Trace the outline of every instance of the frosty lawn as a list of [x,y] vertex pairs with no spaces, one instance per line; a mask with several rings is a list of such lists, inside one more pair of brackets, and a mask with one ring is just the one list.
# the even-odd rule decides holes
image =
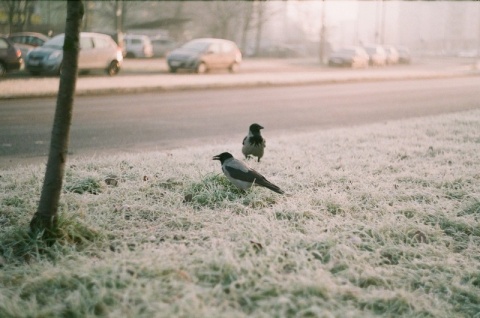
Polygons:
[[43,175],[43,166],[31,166],[0,172],[0,317],[76,317],[97,316],[120,317],[372,317],[480,317],[480,110],[443,116],[285,136],[266,135],[268,148],[260,164],[252,160],[247,163],[287,192],[283,196],[258,187],[242,194],[222,176],[219,163],[210,158],[226,150],[241,159],[241,141],[233,140],[229,144],[137,155],[69,161],[60,212],[61,238],[52,247],[27,236],[26,231],[37,204]]

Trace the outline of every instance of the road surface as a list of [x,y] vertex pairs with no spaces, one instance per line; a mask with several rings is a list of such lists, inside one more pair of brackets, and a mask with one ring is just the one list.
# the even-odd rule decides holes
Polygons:
[[[251,123],[257,122],[265,127],[264,134],[270,138],[281,133],[315,130],[341,126],[357,125],[461,111],[480,108],[480,77],[352,83],[321,85],[185,91],[112,96],[76,97],[71,132],[70,156],[78,156],[116,152],[135,152],[145,150],[162,150],[199,145],[203,143],[240,142]],[[56,100],[52,98],[4,100],[0,105],[0,168],[8,168],[23,163],[35,163],[46,162],[52,121]]]

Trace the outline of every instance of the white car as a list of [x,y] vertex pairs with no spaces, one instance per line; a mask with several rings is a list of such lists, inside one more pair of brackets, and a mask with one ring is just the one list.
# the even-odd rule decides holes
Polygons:
[[384,46],[385,51],[387,55],[387,61],[386,59],[387,64],[392,65],[390,64],[395,64],[399,63],[399,53],[397,49],[395,47],[388,45],[389,46]]
[[385,66],[387,63],[387,55],[384,48],[382,46],[378,45],[369,45],[364,47],[365,50],[368,54],[370,59],[369,64],[375,66]]
[[[105,70],[109,76],[115,75],[119,72],[123,60],[123,56],[121,50],[110,36],[104,34],[88,32],[80,32],[80,49],[78,61],[78,67],[81,72],[87,72],[91,70]],[[25,61],[25,67],[32,75],[47,74],[61,74],[63,63],[63,49],[65,34],[60,34],[45,42],[44,45],[31,50],[27,55]]]
[[153,56],[153,47],[151,41],[149,37],[145,35],[136,35],[128,34],[124,36],[124,45],[126,52],[126,57],[131,58],[139,58],[137,57],[149,58]]

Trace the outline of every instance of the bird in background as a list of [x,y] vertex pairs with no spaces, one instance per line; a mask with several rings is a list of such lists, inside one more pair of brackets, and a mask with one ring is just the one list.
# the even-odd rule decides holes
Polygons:
[[250,155],[258,158],[258,163],[263,156],[264,152],[264,148],[266,147],[266,143],[265,139],[261,135],[260,130],[264,128],[260,124],[255,123],[250,125],[247,136],[243,139],[242,146],[242,152],[245,156],[245,158],[249,158]]
[[213,157],[213,160],[219,160],[221,164],[223,172],[228,179],[237,187],[243,190],[249,189],[253,184],[265,187],[277,193],[282,194],[285,192],[279,188],[279,187],[269,181],[262,175],[253,169],[248,166],[243,162],[234,158],[229,152],[224,152],[220,154]]

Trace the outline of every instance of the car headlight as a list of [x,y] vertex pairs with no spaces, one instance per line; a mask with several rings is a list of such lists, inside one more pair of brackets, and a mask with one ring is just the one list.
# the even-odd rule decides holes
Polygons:
[[117,50],[116,57],[116,58],[118,62],[122,62],[123,60],[123,54],[120,48]]
[[49,55],[48,60],[54,60],[60,58],[62,56],[62,52],[58,51],[54,51],[56,52],[53,52]]

